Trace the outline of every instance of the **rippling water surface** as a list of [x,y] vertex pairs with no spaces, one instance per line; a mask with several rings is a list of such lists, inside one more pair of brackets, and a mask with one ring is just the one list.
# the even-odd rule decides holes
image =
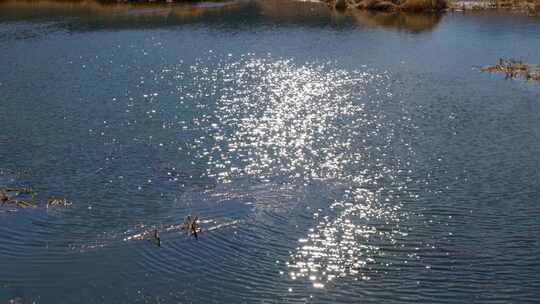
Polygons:
[[[21,208],[11,204],[0,205],[0,302],[41,303],[424,303],[536,303],[540,295],[539,201],[540,197],[540,85],[480,73],[476,67],[493,63],[500,57],[513,57],[540,64],[540,19],[513,14],[384,15],[361,12],[336,13],[319,4],[269,0],[265,1],[158,6],[104,5],[91,2],[72,3],[0,1],[0,187],[32,186],[36,208]],[[185,216],[199,215],[202,231],[197,239],[181,229]],[[67,197],[73,204],[70,208],[46,205],[50,196]],[[151,238],[155,229],[160,233],[161,247]]]

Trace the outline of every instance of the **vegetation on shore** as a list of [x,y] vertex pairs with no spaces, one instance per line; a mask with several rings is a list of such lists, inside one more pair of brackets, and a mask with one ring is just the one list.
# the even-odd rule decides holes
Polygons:
[[405,12],[436,12],[445,10],[448,6],[447,0],[327,0],[327,3],[332,7],[339,10],[350,8],[365,10],[392,12],[396,12],[400,11]]
[[[337,10],[356,9],[371,11],[390,12],[415,12],[413,13],[424,12],[461,11],[477,10],[500,9],[525,11],[532,15],[540,15],[540,0],[318,0]],[[143,4],[176,3],[190,3],[210,1],[215,2],[221,1],[225,2],[234,0],[53,0],[47,2],[66,3],[80,3],[117,4]]]
[[458,0],[449,2],[449,9],[453,11],[469,11],[486,10],[495,9],[514,10],[525,11],[532,15],[539,15],[540,11],[540,0],[480,0],[468,1]]
[[499,9],[527,11],[530,15],[540,15],[540,0],[450,0],[325,0],[330,6],[336,9],[342,9],[353,8],[367,10],[393,12],[399,11],[410,12],[438,12],[447,10],[456,11],[476,10]]

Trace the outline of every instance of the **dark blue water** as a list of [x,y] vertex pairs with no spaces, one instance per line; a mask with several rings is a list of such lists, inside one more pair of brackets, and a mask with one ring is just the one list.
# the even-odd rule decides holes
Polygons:
[[[7,2],[0,4],[0,186],[32,186],[36,208],[22,208],[12,204],[0,205],[0,303],[13,299],[25,303],[537,303],[540,296],[540,170],[540,84],[480,73],[476,67],[495,63],[502,56],[540,64],[540,19],[517,14],[384,15],[358,12],[336,13],[316,4],[276,1],[188,6],[144,6]],[[200,216],[202,231],[197,240],[179,228],[188,214]],[[50,196],[64,196],[74,203],[71,207],[46,206]],[[161,231],[161,247],[148,239],[153,230]]]

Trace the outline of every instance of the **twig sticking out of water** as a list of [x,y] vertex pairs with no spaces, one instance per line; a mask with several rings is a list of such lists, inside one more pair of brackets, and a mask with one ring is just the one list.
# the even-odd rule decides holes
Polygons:
[[[166,232],[179,229],[187,231],[188,236],[193,235],[198,240],[198,235],[202,230],[199,225],[199,220],[198,216],[192,217],[189,214],[182,225],[173,225],[168,227],[162,228],[162,231]],[[153,230],[147,230],[141,233],[129,236],[124,238],[123,241],[138,240],[148,240],[154,242],[159,248],[161,245],[161,240],[158,228],[154,228]]]
[[158,247],[160,247],[161,246],[161,242],[159,233],[157,229],[155,229],[154,232],[153,237],[155,242]]
[[187,231],[188,236],[193,235],[197,240],[198,238],[198,232],[201,232],[201,229],[198,223],[198,216],[193,217],[193,218],[189,215],[188,215],[185,220],[182,229]]
[[6,193],[5,189],[0,188],[0,202],[3,204],[7,202],[8,202],[9,198]]

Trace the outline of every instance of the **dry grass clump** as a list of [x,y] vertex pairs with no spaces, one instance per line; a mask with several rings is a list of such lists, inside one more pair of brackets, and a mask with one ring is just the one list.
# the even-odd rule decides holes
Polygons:
[[526,80],[536,81],[540,81],[540,66],[532,66],[526,63],[512,59],[504,59],[500,58],[498,63],[494,65],[486,66],[480,69],[482,72],[501,73],[505,74],[505,78],[515,78],[520,77]]
[[540,81],[540,67],[537,67],[534,71],[527,70],[524,75],[526,80],[536,81]]
[[513,59],[509,59],[507,60],[500,58],[498,63],[497,64],[484,67],[480,69],[485,72],[496,72],[510,74],[525,71],[529,68],[527,64],[520,61],[517,61]]
[[3,206],[5,204],[12,204],[22,208],[35,207],[33,202],[25,200],[19,199],[20,195],[31,195],[33,199],[34,193],[31,187],[0,187],[0,206]]

